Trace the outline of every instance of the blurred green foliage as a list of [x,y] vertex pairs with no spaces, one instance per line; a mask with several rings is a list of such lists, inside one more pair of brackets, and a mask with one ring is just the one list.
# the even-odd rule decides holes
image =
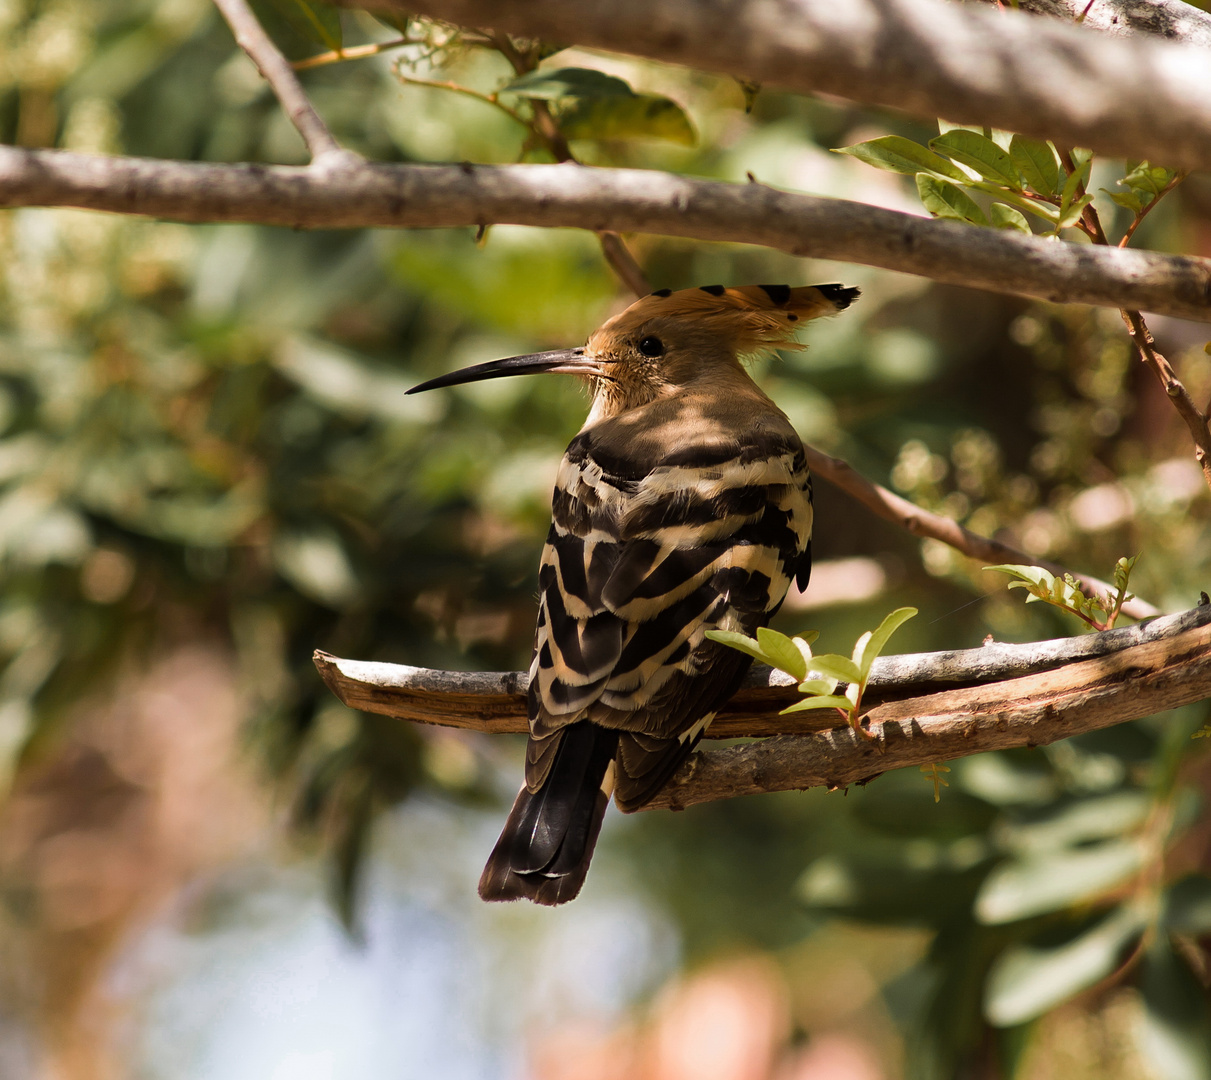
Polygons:
[[[426,786],[463,800],[500,799],[493,754],[473,743],[469,767],[450,768],[418,731],[336,705],[313,672],[311,650],[437,667],[518,668],[528,663],[539,555],[556,461],[584,416],[584,395],[559,379],[482,384],[417,399],[402,396],[415,381],[472,361],[579,341],[623,298],[590,235],[509,228],[410,234],[296,232],[247,226],[201,227],[29,208],[0,217],[0,659],[0,749],[5,774],[50,749],[71,708],[121,667],[181,639],[221,639],[239,655],[255,745],[333,849],[340,902],[351,919],[358,867],[376,811]],[[945,791],[913,771],[846,793],[773,796],[636,819],[610,835],[683,928],[689,958],[749,943],[779,950],[790,966],[800,944],[833,925],[919,930],[919,956],[887,974],[877,993],[902,1034],[908,1077],[952,1077],[997,1062],[1003,1076],[1022,1076],[1056,1006],[1094,1011],[1127,987],[1141,1054],[1165,1077],[1211,1072],[1206,993],[1211,920],[1204,799],[1208,776],[1199,706],[1050,746],[955,761]],[[933,510],[1094,573],[1128,550],[1146,553],[1130,583],[1141,596],[1172,609],[1191,606],[1211,575],[1207,496],[1181,424],[1132,356],[1115,313],[1031,304],[858,268],[820,268],[758,249],[640,238],[632,246],[658,286],[842,279],[863,288],[862,303],[810,334],[811,350],[757,363],[755,373],[808,439]],[[737,85],[722,78],[571,52],[553,55],[539,101],[550,101],[583,160],[763,182],[903,206],[917,199],[911,184],[862,163],[894,152],[937,170],[926,204],[967,218],[989,190],[1047,189],[1058,222],[1080,198],[1036,144],[987,145],[951,130],[939,140],[912,122]],[[193,159],[302,162],[304,147],[206,0],[12,2],[0,6],[0,139],[25,145]],[[818,484],[815,557],[881,559],[888,583],[875,599],[780,618],[787,632],[818,625],[829,649],[853,639],[895,603],[921,609],[896,642],[906,651],[1065,635],[1071,628],[1043,604],[1028,608],[949,548],[905,536]],[[377,160],[549,160],[530,127],[485,101],[400,80],[387,56],[311,70],[305,85],[340,141]],[[407,32],[422,37],[397,70],[411,79],[454,80],[490,97],[519,75],[513,64],[442,26],[383,24],[312,0],[257,5],[270,30],[293,57]],[[1168,196],[1141,226],[1136,241],[1163,248],[1208,227],[1211,202],[1197,185]],[[1201,340],[1176,323],[1155,330],[1198,401],[1211,391]],[[1125,229],[1167,179],[1140,164],[1106,210]],[[646,131],[592,110],[633,101],[664,101]],[[965,196],[941,152],[982,172]]]

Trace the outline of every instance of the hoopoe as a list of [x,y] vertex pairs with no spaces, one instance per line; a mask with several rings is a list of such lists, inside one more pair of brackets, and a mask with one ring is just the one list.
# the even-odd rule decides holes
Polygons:
[[551,526],[541,558],[539,610],[528,692],[529,734],[524,783],[478,884],[482,899],[561,904],[576,897],[582,886],[610,797],[627,813],[648,803],[690,754],[720,706],[737,690],[751,660],[704,637],[710,628],[753,633],[777,612],[793,579],[804,588],[810,572],[813,491],[801,441],[787,418],[747,375],[740,360],[776,345],[790,346],[799,322],[844,310],[860,291],[829,283],[816,286],[708,287],[651,293],[605,323],[580,347],[491,361],[427,381],[410,392],[523,373],[554,372],[586,376],[593,395],[588,419],[563,456],[554,489]]

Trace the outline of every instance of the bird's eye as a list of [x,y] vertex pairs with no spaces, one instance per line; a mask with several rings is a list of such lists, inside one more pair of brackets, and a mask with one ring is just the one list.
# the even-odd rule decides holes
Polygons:
[[664,350],[664,344],[660,339],[653,336],[649,336],[640,340],[638,344],[638,348],[642,355],[650,358],[654,358],[663,354]]

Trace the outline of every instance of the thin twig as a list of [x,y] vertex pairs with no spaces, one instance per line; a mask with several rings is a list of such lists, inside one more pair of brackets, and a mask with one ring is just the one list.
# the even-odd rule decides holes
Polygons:
[[530,126],[527,120],[514,110],[500,102],[495,94],[487,94],[451,81],[421,79],[404,73],[397,64],[395,68],[395,75],[402,83],[427,88],[445,90],[463,95],[492,106],[503,112],[520,125],[529,128]]
[[[1195,455],[1207,484],[1211,489],[1211,431],[1207,414],[1200,410],[1166,358],[1155,349],[1155,342],[1140,311],[1136,309],[1121,308],[1120,313],[1140,359],[1155,375],[1188,429],[1196,446]],[[1092,203],[1085,207],[1078,225],[1097,246],[1110,246],[1096,209]],[[1179,174],[1145,207],[1140,211],[1118,246],[1121,250],[1142,219],[1186,174]],[[1060,155],[1061,164],[1070,177],[1076,169],[1071,150],[1063,149]],[[1082,184],[1076,198],[1084,194]]]
[[[950,519],[926,510],[865,478],[843,460],[829,456],[810,446],[806,446],[807,463],[813,473],[826,479],[883,518],[898,525],[914,535],[937,540],[972,558],[994,563],[1004,562],[1042,566],[1056,574],[1070,573],[1080,583],[1111,602],[1116,595],[1114,586],[1091,575],[1078,573],[1049,560],[1030,555],[1002,542],[976,534]],[[1122,612],[1135,619],[1150,618],[1161,613],[1153,605],[1136,598],[1123,604]]]
[[1165,357],[1155,349],[1155,343],[1140,312],[1123,309],[1121,315],[1141,359],[1155,375],[1187,427],[1196,445],[1195,457],[1203,471],[1206,482],[1211,488],[1211,430],[1208,425],[1208,416],[1199,409]]
[[652,292],[651,286],[645,274],[626,246],[622,239],[616,232],[600,231],[598,235],[605,258],[613,270],[631,292],[640,298]]
[[344,152],[311,104],[290,64],[265,32],[245,0],[215,0],[216,5],[229,25],[237,43],[252,60],[267,81],[291,122],[300,133],[314,162],[325,155]]
[[290,63],[292,68],[297,72],[331,64],[374,56],[393,49],[427,43],[422,39],[413,39],[406,36],[386,41],[353,46],[323,53]]

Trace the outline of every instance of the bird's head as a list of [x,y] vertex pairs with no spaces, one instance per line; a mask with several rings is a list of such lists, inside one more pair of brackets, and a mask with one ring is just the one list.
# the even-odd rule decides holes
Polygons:
[[732,288],[713,286],[675,291],[663,289],[639,300],[595,330],[584,346],[498,360],[462,369],[413,387],[408,393],[511,375],[544,372],[576,374],[590,378],[597,402],[613,414],[683,390],[694,383],[736,372],[742,358],[776,346],[798,348],[793,335],[804,321],[844,310],[859,294],[859,289],[830,284],[795,288],[769,285]]

